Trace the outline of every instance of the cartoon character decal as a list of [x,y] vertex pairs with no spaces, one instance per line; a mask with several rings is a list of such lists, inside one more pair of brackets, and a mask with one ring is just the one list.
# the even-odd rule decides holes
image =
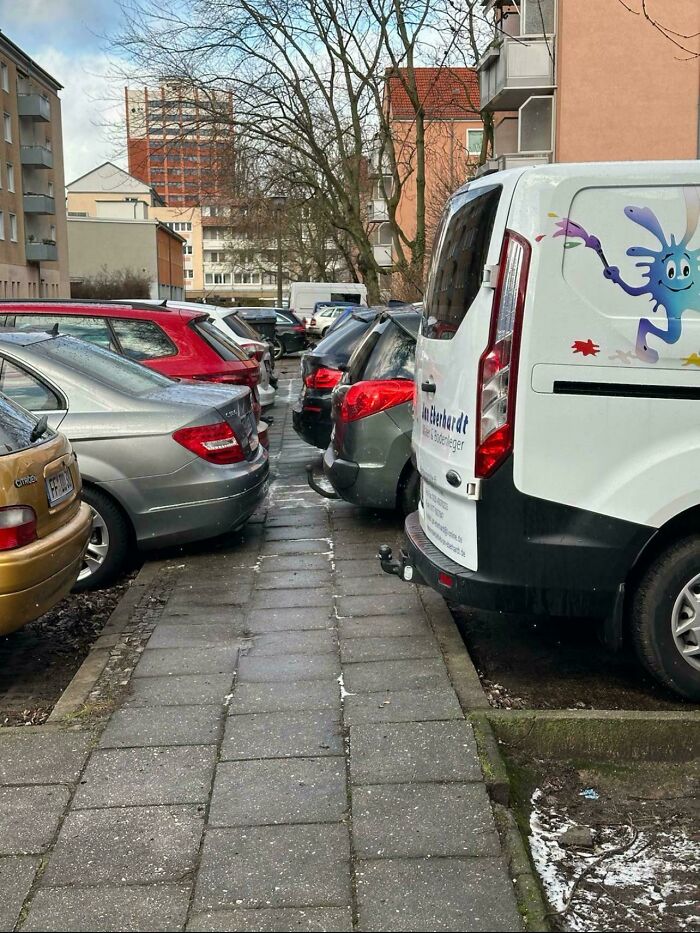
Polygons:
[[645,258],[635,265],[643,270],[644,282],[640,285],[632,285],[622,279],[619,267],[609,264],[598,237],[590,234],[580,225],[568,218],[558,219],[553,237],[567,237],[566,248],[578,245],[574,240],[580,240],[583,245],[595,251],[603,263],[603,275],[630,296],[637,297],[648,295],[653,305],[653,313],[662,307],[666,315],[666,327],[659,326],[646,317],[641,318],[638,326],[635,355],[644,362],[656,363],[659,356],[658,351],[648,345],[648,337],[652,336],[672,345],[679,340],[682,330],[681,317],[686,310],[700,311],[700,249],[690,249],[689,244],[697,229],[700,218],[700,188],[683,188],[687,220],[685,232],[678,243],[673,234],[667,238],[656,215],[649,207],[624,207],[626,217],[650,232],[658,241],[659,249],[645,246],[630,246],[626,255]]

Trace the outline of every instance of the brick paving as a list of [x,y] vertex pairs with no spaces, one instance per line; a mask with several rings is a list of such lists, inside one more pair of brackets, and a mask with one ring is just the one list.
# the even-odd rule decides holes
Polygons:
[[382,574],[373,556],[379,543],[400,541],[400,522],[320,498],[306,486],[304,469],[311,451],[292,431],[289,404],[297,383],[282,378],[270,440],[275,477],[265,520],[250,525],[242,542],[209,553],[203,548],[169,563],[175,584],[114,714],[98,727],[89,722],[0,732],[0,927],[4,930],[297,930],[521,930],[522,926],[478,762],[473,734],[460,708],[439,649],[414,588]]

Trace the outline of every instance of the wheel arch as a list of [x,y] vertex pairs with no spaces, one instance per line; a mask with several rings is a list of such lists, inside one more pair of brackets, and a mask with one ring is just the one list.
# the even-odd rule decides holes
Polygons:
[[124,504],[119,497],[98,482],[93,480],[88,476],[83,476],[83,489],[92,489],[109,499],[118,509],[124,518],[128,528],[132,546],[137,546],[137,541],[135,527],[130,515]]

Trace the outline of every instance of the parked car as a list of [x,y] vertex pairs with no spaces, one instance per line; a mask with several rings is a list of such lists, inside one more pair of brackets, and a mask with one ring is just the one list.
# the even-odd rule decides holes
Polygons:
[[259,415],[258,385],[260,378],[260,367],[256,360],[252,360],[216,327],[206,311],[177,309],[150,305],[144,302],[122,302],[118,303],[39,299],[35,300],[0,300],[0,326],[17,329],[48,330],[56,327],[61,334],[72,335],[141,363],[166,376],[233,385],[245,385],[254,391],[254,408]]
[[[301,320],[291,310],[278,308],[246,308],[242,307],[233,309],[237,315],[270,338],[273,344],[273,353],[276,360],[281,359],[284,355],[304,350],[308,345],[305,328]],[[271,319],[269,324],[267,318]]]
[[500,611],[602,619],[609,644],[633,647],[640,661],[658,681],[686,698],[700,701],[700,439],[695,425],[700,387],[697,310],[700,306],[700,165],[699,161],[543,165],[486,175],[466,185],[450,199],[437,236],[417,353],[416,380],[418,391],[413,438],[422,485],[420,509],[406,518],[407,556],[393,560],[383,551],[385,567],[432,586],[458,603]]
[[91,527],[91,510],[80,502],[81,479],[75,456],[67,439],[50,428],[43,417],[37,418],[0,393],[0,634],[5,635],[44,614],[69,593],[79,574]]
[[356,345],[368,330],[379,313],[376,309],[358,308],[343,329],[321,341],[314,349],[303,355],[301,363],[302,389],[292,412],[294,430],[310,445],[324,449],[328,446],[332,427],[331,414],[331,391],[339,381]]
[[352,310],[358,306],[348,305],[335,305],[322,302],[318,302],[310,319],[305,322],[306,332],[309,337],[324,337],[338,317],[347,311]]
[[0,332],[0,390],[66,433],[79,457],[83,476],[83,498],[93,510],[95,522],[78,583],[80,588],[104,586],[122,569],[134,547],[144,550],[212,537],[241,527],[264,497],[269,459],[257,433],[249,386],[173,380],[108,350],[68,336],[22,331]]
[[289,300],[289,310],[300,318],[310,318],[317,302],[325,301],[340,304],[344,303],[367,306],[367,289],[364,284],[344,282],[329,283],[325,282],[293,282],[290,287]]
[[405,516],[417,509],[419,477],[411,461],[411,437],[413,418],[415,351],[420,315],[413,309],[384,313],[374,324],[352,353],[345,375],[332,392],[332,434],[323,462],[325,474],[336,492],[343,498],[358,505],[384,509],[399,509]]

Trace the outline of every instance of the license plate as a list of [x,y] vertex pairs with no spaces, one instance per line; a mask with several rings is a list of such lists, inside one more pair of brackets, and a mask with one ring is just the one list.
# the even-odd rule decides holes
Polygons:
[[46,485],[48,501],[50,506],[54,506],[71,494],[74,490],[74,486],[72,476],[68,469],[64,469],[52,476],[46,478]]

